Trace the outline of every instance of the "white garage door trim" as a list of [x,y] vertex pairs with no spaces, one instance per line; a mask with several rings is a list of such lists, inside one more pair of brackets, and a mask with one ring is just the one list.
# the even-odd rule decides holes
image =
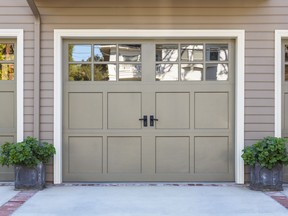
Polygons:
[[275,30],[275,136],[280,137],[281,137],[282,133],[282,125],[281,127],[282,118],[281,113],[282,113],[281,109],[282,99],[281,101],[282,95],[282,42],[284,39],[288,39],[288,30]]
[[17,42],[17,63],[16,61],[17,69],[17,78],[16,82],[17,88],[17,135],[17,141],[22,141],[24,136],[24,124],[23,122],[24,118],[23,113],[24,115],[24,100],[23,96],[24,96],[23,82],[23,78],[24,62],[23,63],[24,57],[24,36],[23,29],[0,29],[0,38],[10,39],[15,38],[16,38]]
[[236,43],[235,45],[236,49],[235,57],[236,61],[235,76],[236,81],[235,88],[235,167],[235,182],[239,184],[244,184],[244,164],[241,156],[241,152],[244,147],[244,72],[245,40],[245,30],[130,30],[124,29],[120,30],[92,29],[94,30],[84,29],[60,29],[58,30],[54,30],[54,143],[57,153],[54,159],[54,184],[58,184],[62,183],[62,89],[62,53],[63,39],[84,39],[93,38],[110,39],[114,38],[121,39],[147,39],[151,38],[156,39],[166,38],[171,39],[186,39],[191,38],[212,39],[220,39],[231,38],[235,39]]

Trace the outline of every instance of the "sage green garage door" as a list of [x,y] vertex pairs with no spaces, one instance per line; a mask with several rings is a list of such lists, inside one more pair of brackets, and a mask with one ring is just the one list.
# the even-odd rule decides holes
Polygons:
[[[288,138],[288,41],[285,41],[284,45],[283,43],[283,56],[284,56],[283,60],[284,64],[283,65],[282,88],[283,95],[282,98],[283,103],[282,104],[282,114],[283,118],[282,125],[282,136]],[[287,182],[288,182],[288,166],[284,167],[284,181]]]
[[124,41],[108,41],[66,41],[64,47],[64,107],[63,114],[64,118],[63,151],[63,181],[234,181],[234,68],[233,41]]
[[[16,59],[16,55],[15,51],[16,49],[16,45],[15,41],[7,40],[0,40],[0,100],[1,104],[0,115],[0,146],[6,142],[14,142],[16,139],[16,78],[16,72],[14,75],[14,71],[16,71],[16,64],[15,66]],[[13,170],[10,166],[10,168],[0,166],[0,181],[13,180]]]

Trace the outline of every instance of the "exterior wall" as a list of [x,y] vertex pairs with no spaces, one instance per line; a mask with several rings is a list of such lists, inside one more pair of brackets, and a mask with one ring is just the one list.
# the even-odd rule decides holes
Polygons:
[[24,137],[29,136],[33,136],[33,73],[34,75],[33,61],[34,31],[34,19],[31,11],[29,7],[25,1],[20,0],[8,1],[4,0],[0,0],[0,29],[24,29]]
[[[288,29],[288,1],[284,0],[201,0],[179,0],[175,1],[159,0],[136,1],[130,0],[109,0],[105,1],[95,0],[85,0],[81,1],[75,0],[35,0],[40,12],[42,21],[41,38],[41,48],[40,119],[40,139],[53,142],[53,57],[53,37],[54,29],[190,29],[194,30],[201,29],[240,29],[246,31],[245,66],[245,144],[248,145],[265,136],[274,134],[274,35],[275,29]],[[34,22],[32,13],[26,1],[20,0],[7,1],[0,0],[0,28],[23,28],[25,42],[24,63],[24,99],[24,136],[33,135],[33,50]],[[52,166],[48,166],[48,180],[52,180]]]

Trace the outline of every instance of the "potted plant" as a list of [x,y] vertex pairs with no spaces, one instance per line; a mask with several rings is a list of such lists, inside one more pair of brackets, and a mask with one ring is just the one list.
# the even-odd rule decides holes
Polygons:
[[3,165],[10,166],[10,165],[14,166],[15,174],[15,189],[43,189],[45,186],[45,165],[51,158],[56,152],[54,146],[45,142],[39,142],[36,138],[28,137],[21,142],[13,143],[7,142],[1,146],[0,151],[0,164]]
[[250,188],[253,190],[257,190],[261,191],[266,190],[274,190],[279,191],[283,190],[282,184],[283,174],[283,165],[288,165],[288,155],[286,147],[287,141],[285,138],[271,137],[266,137],[256,142],[256,143],[251,146],[246,146],[243,150],[243,154],[240,156],[243,158],[245,165],[250,165]]

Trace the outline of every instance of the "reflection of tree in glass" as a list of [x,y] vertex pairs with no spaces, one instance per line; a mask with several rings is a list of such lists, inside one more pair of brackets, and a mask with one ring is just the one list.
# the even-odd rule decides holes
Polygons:
[[91,66],[88,64],[70,64],[69,67],[69,80],[72,81],[87,81],[91,80]]
[[106,64],[97,64],[99,65],[95,65],[94,78],[95,81],[108,81],[109,79],[108,65]]
[[[9,61],[14,60],[14,44],[0,44],[0,61]],[[0,64],[0,80],[14,80],[14,64],[7,64],[8,62],[5,64],[5,62],[2,62],[2,64]]]

